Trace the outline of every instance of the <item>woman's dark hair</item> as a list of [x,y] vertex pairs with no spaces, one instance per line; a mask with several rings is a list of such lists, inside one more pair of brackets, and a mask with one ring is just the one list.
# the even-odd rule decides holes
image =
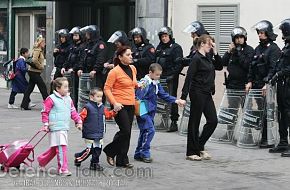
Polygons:
[[123,56],[123,54],[127,51],[125,50],[130,49],[131,51],[131,47],[129,46],[122,46],[120,47],[116,50],[116,52],[115,57],[113,62],[115,66],[119,65],[121,62],[119,58],[117,57],[119,56]]

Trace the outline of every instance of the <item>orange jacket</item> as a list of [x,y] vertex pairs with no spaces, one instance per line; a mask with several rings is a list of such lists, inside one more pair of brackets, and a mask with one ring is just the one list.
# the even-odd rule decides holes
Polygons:
[[135,103],[135,88],[137,87],[137,83],[136,76],[137,72],[135,67],[131,65],[130,66],[132,70],[133,78],[133,82],[131,79],[123,70],[119,65],[113,69],[109,72],[104,88],[104,92],[110,103],[113,105],[116,103],[120,103],[124,105],[134,105]]

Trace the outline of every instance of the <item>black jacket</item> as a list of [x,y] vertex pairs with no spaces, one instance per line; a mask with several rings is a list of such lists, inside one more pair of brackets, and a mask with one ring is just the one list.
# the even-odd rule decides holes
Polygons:
[[137,80],[139,80],[145,76],[149,71],[149,67],[155,60],[155,49],[153,45],[149,43],[143,43],[139,45],[133,45],[132,49],[133,55],[132,53],[133,59],[133,65],[136,67],[137,71]]
[[277,44],[272,41],[267,41],[269,42],[260,42],[260,43],[255,49],[255,54],[252,62],[250,65],[249,73],[248,77],[248,81],[253,83],[253,87],[251,88],[258,89],[259,89],[263,87],[272,77],[274,75],[276,63],[279,58],[281,54],[281,51]]
[[63,64],[63,68],[65,68],[67,70],[72,68],[75,71],[79,70],[80,59],[82,52],[84,49],[84,44],[82,43],[74,43],[71,48],[70,48],[68,57],[64,65]]
[[174,42],[176,41],[172,40],[169,43],[165,44],[161,42],[159,44],[156,49],[156,63],[159,63],[162,67],[163,68],[162,77],[169,77],[173,75],[178,75],[182,69],[183,68],[182,65],[183,51],[180,45]]
[[84,49],[84,51],[82,51],[81,58],[80,62],[79,69],[84,71],[85,72],[90,72],[94,70],[95,71],[98,73],[102,73],[102,72],[104,68],[103,64],[105,63],[106,59],[106,51],[107,49],[105,43],[101,40],[96,40],[92,41],[86,42]]
[[241,48],[240,50],[234,49],[231,53],[225,52],[224,57],[223,55],[222,60],[223,66],[227,66],[227,69],[229,73],[227,80],[225,81],[226,85],[226,88],[233,89],[245,89],[245,83],[246,85],[248,81],[249,67],[251,62],[252,62],[254,55],[254,49],[250,46],[246,44],[244,44]]
[[58,52],[54,52],[53,55],[55,59],[54,58],[54,63],[55,67],[59,68],[61,69],[65,63],[68,57],[70,48],[71,48],[71,44],[69,42],[65,42],[65,43],[60,44],[55,47],[60,50]]
[[215,91],[215,83],[214,85],[215,77],[215,70],[222,70],[223,68],[221,58],[218,54],[213,57],[210,57],[208,53],[205,57],[200,53],[197,51],[193,57],[188,69],[184,85],[182,91],[181,99],[186,100],[187,94],[188,96],[189,91],[195,91],[195,90],[208,94],[213,94]]

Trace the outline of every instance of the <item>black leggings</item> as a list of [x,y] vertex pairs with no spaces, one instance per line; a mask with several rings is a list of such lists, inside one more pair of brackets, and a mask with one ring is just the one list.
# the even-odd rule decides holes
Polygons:
[[[190,93],[190,98],[191,102],[189,124],[188,124],[187,147],[187,151],[186,156],[196,155],[200,156],[200,151],[204,151],[204,146],[207,141],[210,137],[214,131],[217,125],[218,119],[217,121],[217,116],[215,107],[211,94],[205,94],[200,92],[194,91]],[[203,127],[203,130],[201,135],[199,135],[199,126],[202,115],[203,113],[206,119],[206,123]]]
[[39,89],[43,99],[44,101],[48,96],[47,89],[45,84],[41,76],[40,77],[40,73],[36,72],[28,71],[28,74],[30,78],[29,81],[28,86],[24,94],[24,96],[21,105],[22,108],[28,108],[30,100],[30,95],[33,91],[36,84]]
[[104,152],[105,152],[107,156],[114,158],[116,155],[116,166],[123,166],[129,163],[129,160],[127,154],[129,149],[130,143],[131,132],[133,119],[134,117],[134,106],[132,105],[125,105],[118,113],[115,117],[115,120],[120,130],[115,135],[113,141],[104,148]]

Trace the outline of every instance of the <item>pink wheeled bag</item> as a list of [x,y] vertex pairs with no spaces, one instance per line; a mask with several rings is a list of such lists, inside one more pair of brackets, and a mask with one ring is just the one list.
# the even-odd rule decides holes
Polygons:
[[[40,143],[42,139],[46,136],[47,132],[38,140],[34,146],[31,143],[34,138],[43,131],[39,130],[29,141],[27,140],[22,140],[14,141],[13,143],[9,144],[0,145],[0,159],[1,169],[5,172],[7,172],[10,168],[14,167],[18,169],[19,169],[21,164],[24,163],[24,164],[29,166],[29,164],[25,161],[27,160],[29,161],[31,166],[34,159],[34,148]],[[30,159],[29,156],[30,154],[32,154]]]

